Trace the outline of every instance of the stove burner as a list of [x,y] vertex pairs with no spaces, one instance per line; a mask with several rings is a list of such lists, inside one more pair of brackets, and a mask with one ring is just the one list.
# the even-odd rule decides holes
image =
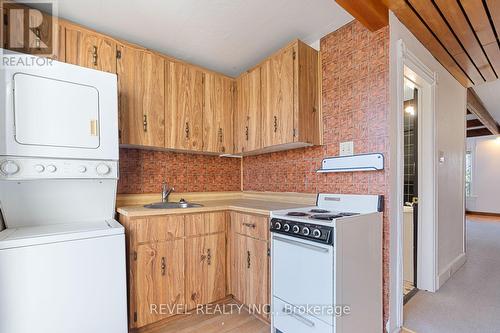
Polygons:
[[311,219],[321,220],[330,221],[336,218],[342,217],[342,215],[336,214],[315,214],[310,216]]
[[293,212],[289,212],[285,215],[299,217],[309,216],[310,215],[304,212],[295,212],[291,211]]
[[329,213],[330,211],[324,209],[314,208],[315,209],[311,209],[310,212],[313,213]]
[[350,216],[359,215],[359,213],[345,212],[341,212],[343,213],[333,214],[315,214],[310,216],[311,219],[321,220],[330,221],[337,218],[346,217]]

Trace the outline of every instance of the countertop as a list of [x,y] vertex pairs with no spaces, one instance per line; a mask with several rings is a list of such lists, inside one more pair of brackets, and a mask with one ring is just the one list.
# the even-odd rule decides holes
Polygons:
[[172,209],[154,209],[146,208],[141,205],[137,205],[120,207],[116,210],[120,214],[129,217],[175,214],[182,214],[206,212],[229,210],[264,215],[269,215],[270,211],[277,210],[310,206],[310,202],[298,203],[294,203],[279,201],[248,199],[239,198],[235,199],[209,200],[195,202],[203,205],[203,207]]

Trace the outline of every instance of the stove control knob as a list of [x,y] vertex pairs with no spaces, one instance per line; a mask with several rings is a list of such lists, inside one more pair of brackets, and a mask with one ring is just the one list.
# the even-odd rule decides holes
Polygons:
[[294,225],[292,229],[293,233],[299,233],[300,229],[299,226],[295,225]]
[[290,225],[286,223],[285,223],[283,227],[283,229],[286,233],[287,232],[290,230]]
[[0,168],[1,172],[5,175],[8,176],[16,174],[20,169],[19,165],[15,162],[11,160],[6,160],[1,163]]
[[313,236],[316,238],[320,238],[322,233],[321,232],[319,229],[314,229],[313,232]]
[[306,236],[308,236],[310,233],[310,229],[308,227],[304,227],[302,230],[302,234]]
[[280,222],[275,222],[274,227],[276,230],[280,230],[281,228],[282,227]]

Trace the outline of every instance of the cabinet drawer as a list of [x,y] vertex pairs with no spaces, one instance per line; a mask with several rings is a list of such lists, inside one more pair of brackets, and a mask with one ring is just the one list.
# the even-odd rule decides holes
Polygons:
[[185,219],[186,231],[186,236],[196,236],[201,235],[221,232],[225,232],[226,228],[226,212],[209,212],[211,213],[195,214],[186,215]]
[[234,212],[231,215],[231,222],[233,230],[238,233],[248,236],[260,239],[267,240],[269,239],[269,218],[266,216],[259,216]]
[[334,327],[329,325],[313,316],[310,315],[304,311],[302,311],[287,303],[276,297],[273,297],[273,326],[281,332],[292,333],[334,333]]
[[136,226],[137,242],[141,243],[145,242],[164,241],[182,237],[184,236],[184,216],[178,215],[172,215],[170,216],[163,216],[143,218],[136,220]]

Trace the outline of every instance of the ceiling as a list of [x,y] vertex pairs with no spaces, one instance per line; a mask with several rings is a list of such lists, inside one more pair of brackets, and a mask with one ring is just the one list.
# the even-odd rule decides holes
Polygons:
[[487,110],[496,121],[498,123],[500,123],[500,80],[495,80],[497,81],[490,82],[474,87],[474,90]]
[[500,0],[381,0],[392,10],[403,24],[409,28],[412,32],[455,78],[464,86],[469,87],[496,80],[500,77]]
[[235,76],[256,64],[266,57],[297,37],[307,43],[312,43],[350,21],[352,17],[332,0],[190,0],[57,0],[58,16],[113,36],[231,76]]

